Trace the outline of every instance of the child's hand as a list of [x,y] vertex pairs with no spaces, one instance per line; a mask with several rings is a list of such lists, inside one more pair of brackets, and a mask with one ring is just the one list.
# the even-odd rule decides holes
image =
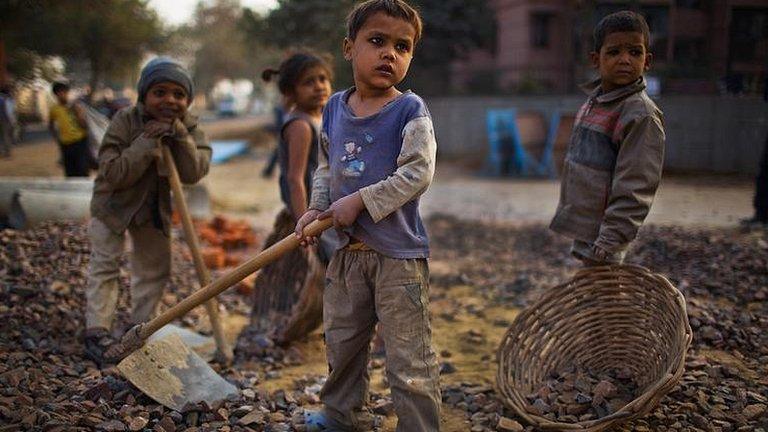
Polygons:
[[144,135],[148,138],[158,138],[163,136],[172,135],[174,131],[172,123],[163,122],[156,120],[149,120],[144,127]]
[[312,222],[318,219],[318,217],[321,213],[321,211],[314,209],[308,209],[300,218],[297,223],[295,230],[295,234],[301,241],[301,245],[305,247],[318,243],[316,237],[304,237],[303,232],[306,226]]
[[173,134],[176,139],[185,139],[189,134],[188,130],[184,124],[180,119],[176,118],[173,123]]
[[338,229],[350,226],[355,222],[361,211],[365,209],[365,205],[359,192],[355,192],[342,198],[331,204],[330,208],[320,214],[317,218],[320,219],[324,219],[328,217],[332,217],[334,222],[334,226]]

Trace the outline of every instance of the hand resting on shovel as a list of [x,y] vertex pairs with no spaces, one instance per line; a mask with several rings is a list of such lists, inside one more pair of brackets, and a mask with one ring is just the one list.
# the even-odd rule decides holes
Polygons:
[[305,247],[317,244],[317,237],[313,236],[303,235],[304,230],[307,225],[316,220],[332,219],[333,225],[337,230],[341,230],[352,225],[363,210],[365,210],[365,205],[359,192],[355,192],[332,203],[328,209],[322,212],[316,209],[310,209],[305,212],[297,223],[295,233],[297,237],[301,242],[300,244]]

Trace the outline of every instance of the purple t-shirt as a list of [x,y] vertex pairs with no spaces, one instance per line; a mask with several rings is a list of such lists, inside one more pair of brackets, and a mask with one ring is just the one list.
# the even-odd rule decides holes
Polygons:
[[[323,115],[323,131],[329,141],[328,161],[330,170],[330,198],[332,202],[368,186],[386,179],[398,169],[397,161],[403,142],[403,132],[407,124],[412,120],[430,115],[424,101],[414,93],[407,91],[383,107],[379,112],[367,117],[356,117],[347,103],[348,98],[353,90],[349,89],[331,96]],[[375,224],[368,211],[363,211],[353,225],[347,229],[346,233],[358,239],[376,251],[388,257],[402,259],[429,257],[428,237],[419,213],[419,198],[416,197]],[[343,240],[341,247],[348,243]]]

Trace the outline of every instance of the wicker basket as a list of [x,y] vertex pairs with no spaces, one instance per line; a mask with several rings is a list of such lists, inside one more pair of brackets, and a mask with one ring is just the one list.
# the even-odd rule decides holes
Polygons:
[[[551,431],[600,431],[649,413],[678,382],[684,371],[685,356],[692,338],[683,296],[666,278],[639,266],[619,265],[583,269],[571,281],[550,290],[537,302],[520,313],[504,336],[498,350],[497,386],[505,404],[538,430]],[[615,368],[629,368],[638,386],[638,397],[616,412],[600,419],[575,423],[557,422],[526,412],[526,395],[532,393],[546,380],[548,372],[576,364],[600,372]]]

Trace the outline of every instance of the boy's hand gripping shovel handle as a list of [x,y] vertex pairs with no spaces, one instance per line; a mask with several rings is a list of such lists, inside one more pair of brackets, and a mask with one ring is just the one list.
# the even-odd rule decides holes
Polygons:
[[[120,360],[135,350],[141,347],[146,339],[159,329],[170,322],[184,315],[202,303],[212,298],[239,282],[252,273],[275,261],[286,253],[300,246],[300,239],[293,233],[283,239],[214,281],[198,290],[171,308],[147,323],[137,325],[130,329],[117,344],[113,345],[104,356],[110,361],[115,362]],[[332,217],[321,220],[316,220],[304,228],[304,235],[315,237],[333,225]]]
[[[182,185],[175,162],[169,147],[163,144],[162,139],[158,139],[158,144],[161,149],[164,163],[167,168],[174,202],[180,216],[186,241],[189,246],[200,285],[205,286],[211,282],[210,274],[204,262],[199,242],[183,191]],[[227,365],[233,361],[233,352],[224,335],[218,309],[218,304],[215,297],[204,303],[208,315],[217,349],[215,357],[218,362]]]

